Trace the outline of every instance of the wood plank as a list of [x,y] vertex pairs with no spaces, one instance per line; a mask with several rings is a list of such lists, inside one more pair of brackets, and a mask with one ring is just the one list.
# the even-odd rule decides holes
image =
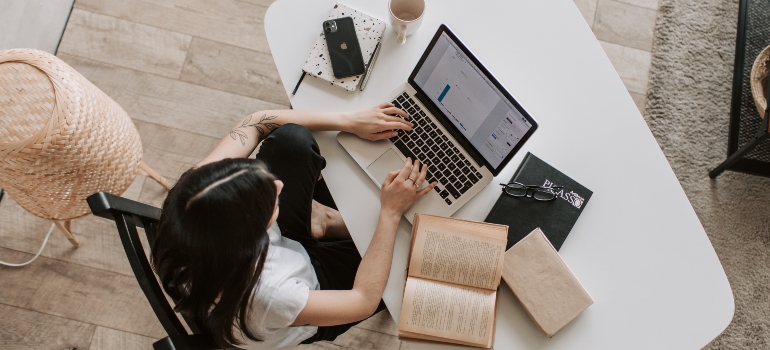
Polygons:
[[[129,276],[133,276],[118,236],[114,222],[90,215],[72,221],[73,233],[82,245],[78,248],[73,248],[61,233],[55,230],[52,234],[41,256],[114,272]],[[50,221],[39,218],[27,212],[16,203],[10,196],[6,196],[0,204],[0,246],[32,254],[36,253],[51,225]],[[138,199],[145,180],[145,176],[139,176],[122,196],[134,200]],[[11,260],[2,254],[1,260],[18,263],[22,260]]]
[[155,339],[139,335],[125,332],[103,327],[97,327],[89,350],[111,350],[115,349],[128,350],[145,350],[152,349],[152,344],[158,339]]
[[[209,137],[189,132],[179,130],[155,124],[139,121],[135,121],[141,137],[143,141],[145,161],[174,184],[182,174],[207,156],[226,134],[226,132],[217,138]],[[160,208],[167,194],[166,189],[157,182],[147,179],[139,196],[139,201]]]
[[651,64],[651,53],[646,51],[624,46],[606,42],[600,41],[601,45],[619,76],[629,91],[641,94],[646,94]]
[[289,101],[283,89],[280,78],[271,55],[266,53],[259,52],[195,37],[192,41],[180,80],[252,97],[282,105],[289,106]]
[[135,120],[144,121],[220,139],[225,135],[244,117],[259,110],[278,109],[286,109],[288,105],[282,105],[173,79],[115,66],[66,54],[62,54],[58,56],[111,97]]
[[657,10],[659,6],[659,0],[618,0],[618,1],[638,6],[643,7],[654,10]]
[[374,349],[383,350],[389,349],[398,350],[400,347],[400,340],[395,336],[390,335],[378,332],[372,331],[357,327],[353,327],[345,333],[339,336],[333,343],[334,344],[346,348],[362,350]]
[[[168,193],[165,188],[156,182],[154,183],[148,182],[144,188],[140,196],[140,202],[144,203],[160,208]],[[174,184],[176,181],[174,179]]]
[[42,313],[0,304],[0,348],[5,349],[27,350],[58,349],[87,349],[97,327],[93,325],[64,318],[49,315]]
[[580,11],[590,28],[594,28],[593,27],[596,11],[598,0],[574,0],[574,2]]
[[0,12],[0,50],[18,48],[33,48],[54,54],[67,22],[74,0],[3,0],[3,8]]
[[233,1],[218,1],[215,6],[210,0],[167,0],[163,1],[145,0],[126,1],[122,0],[78,0],[75,6],[77,8],[152,26],[245,48],[268,53],[269,49],[264,31],[264,16],[271,1],[262,0],[253,2]]
[[340,349],[354,349],[358,350],[377,349],[389,349],[398,350],[402,348],[401,341],[395,336],[365,329],[357,325],[338,337],[334,342],[330,342],[322,341],[311,344],[297,346],[297,350],[317,350]]
[[644,114],[646,103],[646,94],[642,94],[633,92],[629,92],[637,107],[642,114]]
[[317,342],[310,344],[300,345],[295,348],[298,350],[334,350],[349,349],[333,343],[324,341],[319,341],[321,342]]
[[274,0],[235,0],[249,3],[262,6],[267,8],[268,7],[274,2],[276,1]]
[[[71,263],[41,257],[32,264],[24,268],[12,268],[0,266],[0,275],[3,279],[3,288],[0,288],[0,304],[4,304],[83,322],[107,327],[159,339],[165,337],[165,333],[150,307],[135,278]],[[29,259],[31,254],[0,248],[0,254],[7,259],[15,261]]]
[[398,337],[398,328],[396,323],[388,311],[384,310],[369,318],[356,325],[356,327],[364,329],[384,333]]
[[613,0],[600,0],[597,6],[593,29],[597,39],[621,45],[648,51],[651,51],[655,21],[657,16],[657,11],[652,9],[645,8],[620,2]]
[[177,78],[181,71],[191,40],[190,36],[91,12],[76,8],[72,12],[60,45],[58,52],[87,58],[115,65],[173,78]]
[[[164,126],[141,121],[134,121],[143,143],[144,153],[144,161],[174,184],[182,173],[202,160],[226,135],[225,132],[221,137],[215,138],[171,128]],[[151,180],[145,181],[145,187],[152,186],[157,183]],[[140,194],[139,201],[143,201]]]

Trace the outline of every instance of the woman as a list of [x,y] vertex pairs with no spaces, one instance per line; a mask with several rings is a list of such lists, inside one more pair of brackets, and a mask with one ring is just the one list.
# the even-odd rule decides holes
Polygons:
[[[321,340],[332,340],[355,324],[384,308],[381,299],[390,271],[396,230],[401,216],[414,202],[434,188],[435,182],[419,190],[426,177],[426,168],[408,158],[403,168],[392,171],[382,185],[378,226],[362,260],[324,185],[316,187],[325,162],[309,130],[338,130],[350,132],[371,141],[394,137],[397,129],[412,130],[406,113],[387,103],[360,112],[340,114],[289,110],[257,112],[241,121],[200,164],[183,174],[164,202],[157,237],[153,244],[152,261],[166,292],[178,301],[176,310],[192,317],[222,346],[237,346],[248,349],[280,349]],[[247,158],[261,142],[255,161]]]

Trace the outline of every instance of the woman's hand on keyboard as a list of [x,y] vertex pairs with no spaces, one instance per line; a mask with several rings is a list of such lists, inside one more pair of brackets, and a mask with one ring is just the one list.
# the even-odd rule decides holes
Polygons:
[[412,124],[407,120],[408,116],[403,110],[396,108],[393,104],[386,102],[374,107],[356,112],[346,113],[341,130],[352,133],[364,139],[374,141],[389,138],[396,136],[396,130],[412,130]]

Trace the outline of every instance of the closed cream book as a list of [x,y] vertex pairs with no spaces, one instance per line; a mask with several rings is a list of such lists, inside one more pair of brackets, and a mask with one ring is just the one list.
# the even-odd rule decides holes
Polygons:
[[539,328],[549,337],[553,336],[594,302],[561,258],[540,228],[537,228],[508,250],[505,255],[502,279],[514,293]]

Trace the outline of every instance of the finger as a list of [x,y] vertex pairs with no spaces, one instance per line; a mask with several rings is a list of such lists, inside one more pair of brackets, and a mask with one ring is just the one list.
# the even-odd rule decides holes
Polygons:
[[420,161],[416,159],[414,162],[413,167],[411,170],[411,174],[410,172],[409,177],[410,178],[414,181],[416,181],[417,177],[419,176],[420,168]]
[[398,115],[404,118],[409,118],[409,116],[406,112],[401,109],[400,109],[393,106],[391,107],[385,108],[383,109],[383,113],[390,115]]
[[394,171],[389,172],[386,177],[382,185],[382,187],[383,189],[390,185],[395,179],[399,173],[401,171],[399,170],[392,170]]
[[385,122],[394,122],[404,124],[410,127],[413,127],[414,125],[413,123],[397,116],[384,115],[382,118]]
[[393,131],[385,131],[371,134],[367,137],[370,141],[374,141],[386,139],[391,138],[397,136],[397,132]]
[[425,195],[433,189],[437,184],[438,183],[434,181],[423,189],[419,191],[417,191],[417,195],[419,199],[420,198]]
[[410,124],[412,123],[399,115],[392,115],[388,113],[384,113],[381,117],[382,120],[392,122],[400,122],[406,124]]
[[401,181],[405,181],[411,173],[413,169],[413,166],[412,161],[410,157],[407,157],[406,161],[403,168],[400,170],[399,174],[396,179]]
[[387,122],[381,122],[383,123],[377,125],[377,127],[382,130],[380,131],[391,130],[397,130],[395,129],[408,130],[406,131],[412,130],[412,127],[408,124],[404,123],[400,121],[396,122],[396,121],[391,122],[389,121]]
[[427,175],[427,165],[425,165],[423,164],[420,171],[419,175],[416,180],[415,183],[418,187],[422,185]]
[[391,107],[395,107],[394,106],[391,102],[384,102],[377,106],[377,108],[384,109]]

